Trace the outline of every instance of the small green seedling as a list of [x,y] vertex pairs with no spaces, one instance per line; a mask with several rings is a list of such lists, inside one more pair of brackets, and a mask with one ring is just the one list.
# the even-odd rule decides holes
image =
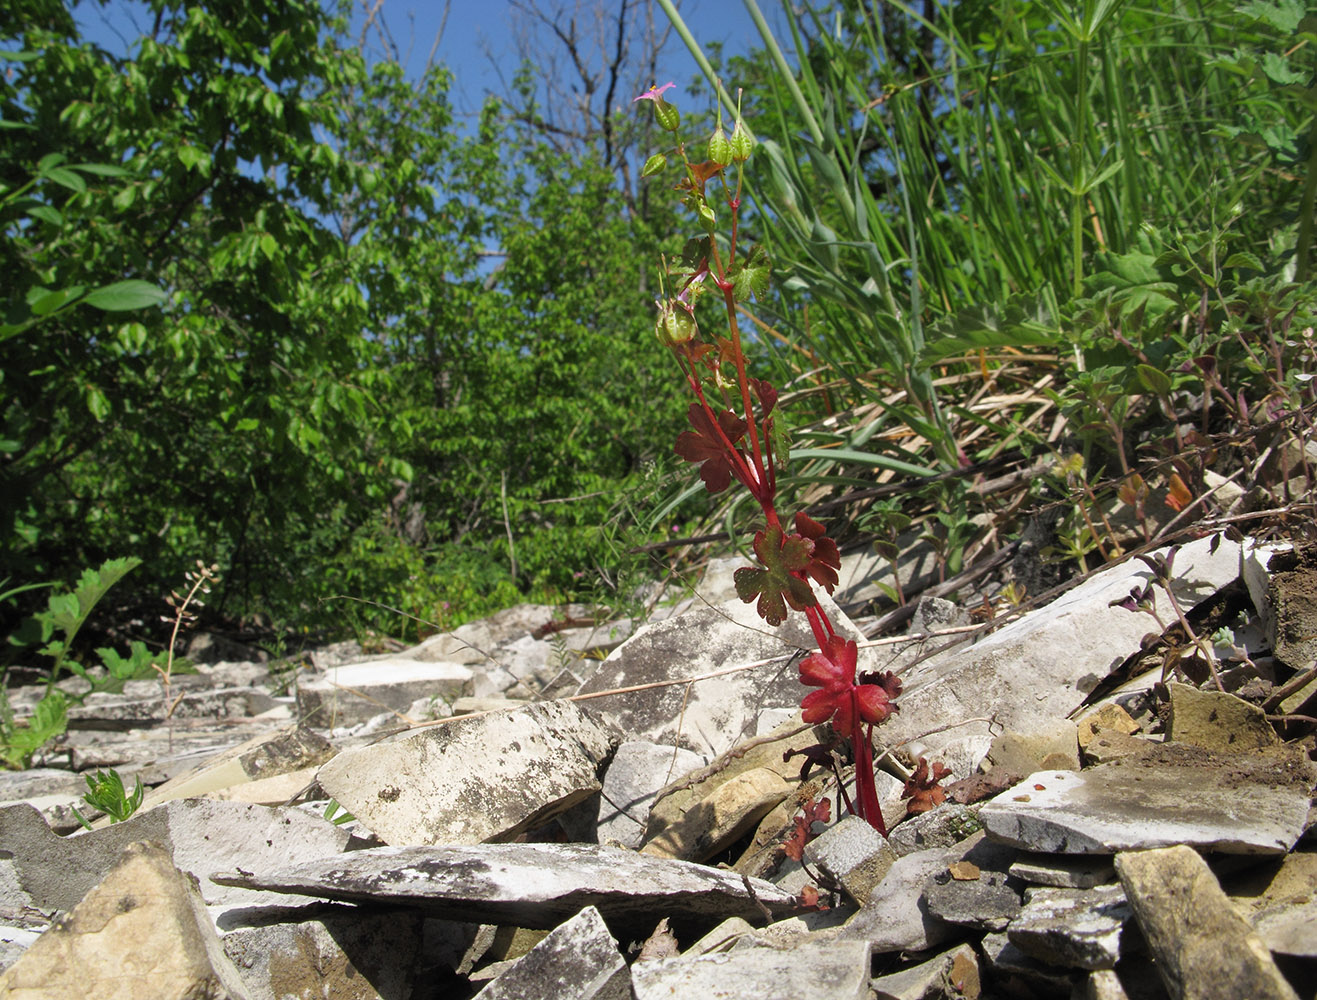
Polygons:
[[[135,778],[135,786],[131,793],[126,792],[122,779],[116,770],[112,769],[107,772],[99,770],[93,775],[85,776],[89,791],[82,797],[87,804],[108,816],[112,824],[125,821],[133,815],[141,805],[144,797],[144,789],[139,776]],[[93,825],[73,806],[74,815],[85,829],[91,830]]]

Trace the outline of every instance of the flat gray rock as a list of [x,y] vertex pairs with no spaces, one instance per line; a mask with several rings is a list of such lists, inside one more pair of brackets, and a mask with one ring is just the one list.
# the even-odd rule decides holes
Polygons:
[[991,838],[1029,850],[1053,853],[1099,854],[1180,844],[1223,853],[1246,854],[1283,854],[1294,846],[1303,832],[1311,801],[1311,767],[1301,753],[1283,752],[1244,754],[1216,753],[1195,747],[1168,744],[1079,773],[1064,771],[1039,772],[985,804],[978,815]]
[[930,914],[922,895],[927,880],[938,872],[945,870],[949,862],[958,860],[963,851],[953,847],[914,852],[898,859],[881,882],[873,890],[868,901],[835,935],[838,940],[861,940],[869,943],[875,954],[903,951],[924,951],[957,935],[960,930]]
[[587,907],[574,917],[557,927],[514,964],[478,993],[474,1000],[631,1000],[631,977],[618,945],[595,907]]
[[600,790],[599,771],[616,746],[617,736],[590,712],[571,702],[548,702],[481,716],[460,717],[442,725],[423,729],[398,740],[343,751],[319,769],[317,779],[322,788],[382,841],[395,846],[433,844],[467,844],[509,840]]
[[1024,907],[1008,929],[1008,940],[1023,951],[1051,965],[1082,968],[1088,970],[1113,969],[1120,957],[1124,927],[1132,913],[1122,888],[1117,884],[1085,890],[1047,888],[1032,890],[1028,893]]
[[463,846],[373,848],[262,872],[233,872],[211,876],[218,884],[360,902],[403,903],[424,908],[430,915],[460,921],[551,929],[587,906],[595,906],[616,933],[647,936],[662,917],[670,917],[674,926],[709,928],[732,915],[762,921],[761,904],[779,916],[795,909],[796,900],[770,883],[687,862],[660,859],[595,845],[508,844]]
[[615,841],[628,848],[639,848],[643,842],[651,805],[660,790],[671,782],[702,766],[703,759],[690,751],[679,747],[658,745],[642,741],[626,741],[619,746],[604,776],[597,814],[597,836],[600,843]]
[[[715,607],[699,606],[677,617],[644,626],[608,656],[578,693],[594,694],[613,689],[680,680],[744,664],[757,664],[746,671],[729,673],[690,684],[677,683],[591,699],[591,706],[609,713],[632,739],[682,746],[710,760],[754,732],[758,717],[765,708],[796,708],[810,689],[799,683],[798,660],[816,647],[804,614],[792,614],[778,629],[766,625],[751,605],[734,600]],[[864,638],[824,593],[817,596],[840,634],[859,641]]]
[[56,836],[33,807],[20,804],[0,809],[0,840],[9,856],[0,860],[0,891],[8,886],[16,895],[0,894],[0,904],[71,910],[118,862],[125,847],[136,841],[149,840],[165,846],[175,867],[202,880],[202,896],[210,906],[283,904],[292,906],[305,901],[234,892],[203,881],[219,866],[257,867],[325,856],[345,849],[349,832],[299,809],[193,799],[170,802],[118,824],[74,837]]
[[1078,889],[1090,888],[1115,880],[1115,872],[1111,857],[1106,855],[1059,855],[1038,854],[1020,856],[1010,865],[1009,874],[1022,881],[1034,885]]
[[[945,747],[974,735],[991,736],[987,722],[953,728],[919,739],[932,719],[950,722],[991,717],[995,733],[1004,728],[1030,734],[1064,719],[1111,670],[1136,650],[1152,619],[1109,604],[1128,595],[1131,588],[1148,582],[1152,573],[1142,562],[1131,560],[1102,570],[1047,605],[1008,624],[976,643],[936,654],[901,674],[904,685],[900,714],[885,722],[878,735],[887,744],[910,739],[909,753],[939,759]],[[1242,545],[1223,539],[1212,552],[1212,539],[1206,538],[1183,545],[1174,558],[1176,599],[1187,609],[1239,578]],[[882,669],[899,667],[899,658]]]
[[320,727],[339,727],[360,724],[385,711],[405,712],[418,698],[436,697],[448,703],[472,692],[473,671],[470,666],[449,662],[422,662],[415,659],[397,657],[389,659],[362,662],[329,668],[323,675],[298,679],[297,704],[299,717],[309,724]]
[[869,996],[869,949],[863,941],[825,942],[806,941],[786,950],[753,947],[692,957],[683,956],[635,963],[631,969],[635,1000],[671,1000],[675,998],[699,998],[703,1000],[741,1000],[752,997],[756,1000],[866,1000]]

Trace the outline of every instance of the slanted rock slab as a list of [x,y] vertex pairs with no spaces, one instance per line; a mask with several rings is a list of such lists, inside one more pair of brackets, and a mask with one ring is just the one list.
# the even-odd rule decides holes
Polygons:
[[344,750],[321,768],[317,777],[322,788],[382,840],[391,845],[466,844],[507,840],[569,808],[601,789],[598,774],[618,743],[618,737],[593,714],[571,702],[533,703],[517,710],[455,719],[443,725],[423,729],[397,741]]
[[1245,754],[1214,753],[1197,747],[1167,744],[1079,773],[1064,771],[1039,772],[985,804],[978,815],[991,838],[1031,851],[1088,854],[1183,844],[1224,853],[1247,854],[1281,854],[1293,847],[1303,832],[1310,805],[1311,767],[1302,752],[1283,750]]
[[658,859],[598,845],[520,844],[365,849],[285,868],[256,873],[225,873],[211,877],[220,884],[362,902],[403,903],[424,908],[431,915],[453,920],[546,929],[555,927],[587,906],[595,906],[615,933],[646,937],[662,917],[670,917],[674,926],[709,928],[732,915],[762,921],[764,907],[779,916],[796,908],[795,899],[769,883],[686,862]]
[[322,676],[299,679],[297,691],[298,716],[310,724],[321,727],[357,725],[387,710],[403,712],[418,699],[434,696],[449,702],[470,694],[474,672],[469,666],[450,662],[425,662],[405,657],[356,663],[330,669]]
[[875,978],[870,983],[874,1000],[949,1000],[953,997],[963,1000],[977,1000],[981,993],[981,980],[978,959],[974,950],[969,944],[962,944],[912,968]]
[[1277,968],[1268,949],[1246,920],[1234,911],[1211,870],[1193,848],[1181,846],[1117,854],[1114,865],[1172,1000],[1183,998],[1221,996],[1223,987],[1233,996],[1262,1000],[1296,1000],[1298,996]]
[[477,994],[475,1000],[631,1000],[631,976],[617,944],[596,907],[587,907],[574,917],[557,927],[513,965]]
[[[680,616],[648,624],[611,653],[578,692],[584,694],[705,675],[736,666],[755,664],[744,671],[731,672],[689,684],[676,683],[600,697],[591,704],[613,716],[631,738],[685,747],[710,760],[753,733],[758,715],[766,708],[796,708],[810,689],[799,683],[798,659],[815,648],[815,640],[804,615],[793,614],[778,629],[767,627],[752,606],[736,600],[714,607],[696,607]],[[857,641],[865,638],[824,593],[818,598],[840,635]]]
[[131,844],[101,883],[92,889],[66,917],[41,936],[0,978],[0,996],[36,1000],[67,1000],[72,997],[94,997],[98,1000],[139,1000],[143,997],[248,1000],[249,994],[224,951],[194,882],[174,867],[163,847],[148,843]]
[[803,942],[787,950],[753,947],[692,957],[684,956],[637,963],[631,968],[635,1000],[671,1000],[678,997],[706,1000],[741,1000],[751,997],[761,1000],[866,1000],[869,996],[869,949],[863,941],[835,942]]
[[[0,809],[0,840],[11,857],[0,860],[0,904],[32,905],[42,909],[70,909],[115,866],[125,848],[134,841],[150,840],[164,846],[177,868],[203,880],[215,869],[226,866],[258,867],[298,859],[318,858],[344,850],[349,838],[348,831],[298,809],[189,799],[175,800],[107,828],[72,837],[56,836],[32,806],[18,805]],[[248,893],[237,893],[206,883],[202,891],[208,905],[225,906],[240,898],[244,906],[268,905],[272,898]],[[7,884],[18,888],[27,899],[11,900],[3,889]],[[306,901],[276,900],[287,906]]]
[[1239,752],[1276,746],[1282,742],[1261,708],[1224,691],[1204,691],[1186,684],[1172,683],[1170,687],[1171,717],[1166,740],[1197,746],[1216,751]]

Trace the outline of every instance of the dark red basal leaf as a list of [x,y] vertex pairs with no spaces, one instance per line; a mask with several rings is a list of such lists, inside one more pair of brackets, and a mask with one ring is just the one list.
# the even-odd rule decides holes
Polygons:
[[858,721],[877,724],[885,720],[894,709],[884,688],[874,684],[856,684],[856,667],[858,652],[856,643],[833,634],[821,650],[806,658],[799,666],[801,684],[822,688],[805,696],[801,703],[804,722],[816,724],[831,719],[834,729],[847,736],[851,736]]
[[[675,447],[676,454],[688,461],[703,463],[700,475],[710,493],[719,493],[729,486],[733,475],[730,456],[715,425],[703,407],[697,403],[691,403],[689,411],[689,420],[695,430],[679,434]],[[734,446],[745,433],[747,428],[745,422],[727,409],[718,412],[718,424],[728,439]]]
[[921,757],[915,772],[905,784],[902,797],[910,800],[907,804],[907,814],[912,815],[928,811],[945,801],[946,797],[945,791],[938,785],[940,781],[952,772],[940,762],[934,764],[931,771],[925,758]]
[[824,587],[827,593],[831,594],[838,583],[838,571],[840,567],[840,554],[835,542],[826,536],[826,529],[820,524],[814,521],[802,512],[798,512],[795,517],[796,531],[810,542],[810,560],[805,570],[806,574]]
[[808,583],[794,574],[805,570],[810,560],[808,540],[798,535],[786,536],[779,527],[773,526],[757,532],[753,547],[762,567],[747,567],[734,571],[734,584],[742,602],[749,603],[758,599],[757,608],[759,615],[771,625],[776,626],[786,619],[788,604],[797,611],[812,606],[817,602]]
[[804,848],[812,837],[812,826],[814,822],[828,822],[830,818],[830,800],[825,797],[816,802],[809,798],[803,803],[801,813],[794,817],[793,828],[789,836],[782,842],[781,847],[784,854],[798,862],[802,860]]

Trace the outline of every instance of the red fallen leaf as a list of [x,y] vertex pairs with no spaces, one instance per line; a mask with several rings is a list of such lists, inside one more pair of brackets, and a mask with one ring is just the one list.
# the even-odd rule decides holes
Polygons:
[[734,571],[734,585],[742,602],[750,603],[758,599],[757,608],[759,614],[769,625],[778,626],[786,619],[788,604],[797,611],[815,605],[816,599],[807,581],[796,575],[806,569],[810,561],[810,542],[799,535],[786,536],[779,526],[771,526],[757,533],[754,540],[754,550],[762,567],[745,567]]
[[729,453],[718,431],[719,426],[727,440],[734,446],[746,432],[747,424],[729,410],[722,410],[717,413],[718,427],[713,423],[705,409],[697,403],[691,403],[689,410],[689,420],[695,430],[679,434],[675,447],[676,454],[688,461],[703,463],[700,475],[710,493],[719,493],[730,485],[733,474]]
[[931,771],[925,758],[920,756],[916,770],[905,784],[902,797],[910,799],[907,805],[907,815],[913,815],[928,811],[945,801],[946,795],[938,783],[952,772],[939,761],[933,765]]
[[830,800],[825,797],[814,803],[812,798],[806,800],[802,807],[802,812],[794,818],[794,826],[790,836],[779,845],[786,856],[798,862],[802,860],[805,846],[812,837],[811,828],[814,822],[828,822],[830,818]]
[[810,542],[810,558],[804,572],[825,588],[826,592],[831,594],[838,583],[838,571],[840,567],[840,555],[835,541],[827,537],[825,528],[802,512],[798,512],[795,517],[796,531]]
[[1194,497],[1178,473],[1172,472],[1169,477],[1166,504],[1176,512],[1180,512],[1193,501]]
[[831,719],[835,730],[847,736],[852,736],[859,721],[877,724],[885,720],[895,708],[890,702],[888,691],[879,684],[856,684],[857,644],[833,634],[820,650],[802,661],[799,668],[801,684],[822,689],[811,693],[801,701],[803,721],[815,724]]
[[800,890],[799,897],[801,908],[808,910],[825,911],[830,908],[820,902],[820,895],[818,889],[812,885],[806,885]]

